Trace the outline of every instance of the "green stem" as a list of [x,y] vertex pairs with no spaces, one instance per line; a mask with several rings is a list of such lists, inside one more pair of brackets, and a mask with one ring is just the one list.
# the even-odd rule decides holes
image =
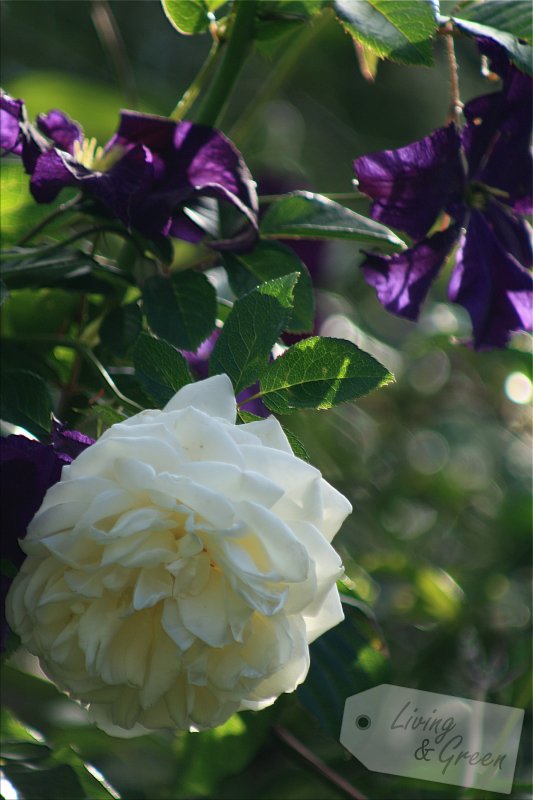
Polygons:
[[41,344],[64,347],[75,350],[80,355],[84,358],[95,368],[114,395],[123,403],[137,410],[143,410],[143,407],[122,393],[117,386],[103,365],[90,349],[76,341],[62,338],[63,337],[46,336],[22,337],[17,336],[8,338],[11,340],[30,343],[36,345]]
[[215,38],[207,57],[195,78],[178,103],[170,115],[171,120],[178,121],[184,118],[193,104],[196,100],[204,85],[211,75],[220,53],[223,42]]
[[33,238],[38,233],[46,227],[59,216],[75,208],[79,202],[81,197],[81,193],[57,207],[32,228],[17,242],[17,246],[21,246]]
[[255,15],[258,0],[235,0],[233,25],[220,67],[195,117],[195,122],[215,127],[224,110],[241,69],[252,46]]

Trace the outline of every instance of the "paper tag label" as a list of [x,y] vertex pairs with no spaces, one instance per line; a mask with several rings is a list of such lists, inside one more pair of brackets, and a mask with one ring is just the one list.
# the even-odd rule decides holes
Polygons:
[[407,777],[487,790],[507,794],[511,791],[524,713],[521,709],[384,684],[348,698],[345,705],[340,741],[350,752],[370,770]]

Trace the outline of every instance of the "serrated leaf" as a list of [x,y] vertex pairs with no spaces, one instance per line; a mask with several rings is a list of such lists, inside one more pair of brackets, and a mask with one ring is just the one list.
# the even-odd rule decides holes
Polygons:
[[164,13],[174,28],[179,32],[186,35],[190,35],[202,33],[208,30],[210,21],[208,14],[223,4],[227,0],[161,0]]
[[349,341],[317,336],[300,341],[288,349],[285,353],[270,364],[261,377],[260,386],[263,401],[268,408],[276,413],[287,414],[299,409],[326,409],[338,404],[356,399],[392,381],[393,377],[379,362]]
[[282,427],[284,432],[288,440],[294,454],[296,456],[309,464],[310,458],[303,444],[290,430],[283,426]]
[[205,275],[190,270],[168,277],[159,275],[148,278],[143,285],[143,309],[150,327],[155,334],[176,347],[189,351],[195,351],[214,329],[216,318],[216,291]]
[[227,373],[232,380],[236,394],[256,382],[267,364],[273,346],[286,326],[293,306],[293,292],[299,273],[292,273],[261,284],[245,296],[236,301],[217,341],[210,360],[210,374]]
[[348,697],[387,680],[389,668],[389,664],[386,647],[376,636],[368,637],[367,615],[370,611],[365,611],[363,604],[352,605],[349,599],[343,598],[344,621],[322,635],[310,647],[311,663],[307,678],[297,691],[297,699],[318,721],[322,727],[336,739],[339,738],[345,702]]
[[367,218],[323,196],[305,191],[297,191],[288,194],[268,207],[260,226],[262,236],[266,238],[288,238],[345,239],[372,244],[386,244],[396,248],[404,247],[402,240],[384,225]]
[[186,359],[172,346],[143,332],[139,337],[133,349],[133,361],[135,368],[135,375],[142,385],[160,406],[165,405],[181,387],[193,381]]
[[468,0],[468,2],[462,3],[460,9],[460,20],[468,20],[492,27],[511,34],[530,43],[532,38],[533,14],[533,7],[531,3],[523,0],[492,0],[480,3],[476,0]]
[[52,400],[46,383],[39,375],[25,370],[6,370],[3,375],[0,405],[0,418],[6,421],[24,428],[38,438],[45,436],[49,433],[51,426]]
[[521,43],[517,37],[509,33],[497,29],[490,26],[467,20],[453,17],[452,22],[459,30],[467,35],[475,37],[485,37],[494,41],[505,49],[511,61],[521,70],[529,74],[533,74],[533,49],[529,44]]
[[355,40],[368,47],[380,58],[386,58],[402,64],[432,66],[433,60],[431,39],[436,29],[436,23],[434,9],[430,0],[333,0],[333,8],[344,28],[352,35]]
[[100,340],[111,353],[119,357],[124,357],[130,348],[132,347],[141,331],[142,325],[142,316],[139,307],[136,303],[131,303],[114,309],[103,319],[99,330]]
[[315,311],[312,281],[306,266],[289,248],[275,242],[261,241],[253,250],[243,253],[223,253],[222,258],[232,290],[239,297],[250,291],[262,282],[274,278],[296,272],[301,273],[294,290],[294,307],[287,325],[287,331],[300,333],[312,331]]

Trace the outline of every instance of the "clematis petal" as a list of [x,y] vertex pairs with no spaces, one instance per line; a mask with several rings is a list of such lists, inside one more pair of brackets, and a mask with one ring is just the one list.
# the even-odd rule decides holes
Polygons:
[[83,138],[83,134],[80,126],[64,113],[57,109],[53,109],[46,114],[39,114],[36,119],[36,123],[39,130],[49,138],[58,148],[67,152],[73,155],[74,151],[74,144],[76,141],[81,142]]
[[529,268],[533,267],[533,250],[532,243],[533,239],[531,227],[525,220],[521,219],[511,212],[508,207],[490,197],[484,210],[485,216],[500,243],[505,251],[514,257],[524,267]]
[[23,118],[24,108],[24,104],[22,100],[17,100],[11,97],[6,93],[2,91],[0,95],[0,148],[7,153],[18,155],[22,154],[23,143],[20,124]]
[[359,182],[359,190],[373,199],[371,215],[374,219],[404,231],[416,240],[423,238],[432,226],[443,209],[455,216],[464,184],[464,172],[460,156],[460,138],[454,124],[435,131],[421,140],[396,150],[386,150],[358,158],[354,163],[355,174]]
[[121,147],[128,149],[133,145],[141,143],[150,149],[156,156],[155,182],[152,190],[139,205],[132,209],[132,224],[147,235],[152,235],[161,230],[163,216],[174,228],[173,233],[197,240],[195,225],[188,222],[184,231],[185,219],[179,208],[185,201],[200,197],[213,197],[227,202],[236,208],[247,222],[245,232],[231,237],[230,241],[221,241],[213,243],[220,247],[251,244],[257,236],[257,212],[258,206],[255,185],[239,152],[224,135],[212,128],[187,122],[175,123],[165,118],[124,111],[121,115],[119,129],[106,148]]
[[505,346],[512,332],[519,330],[531,330],[533,319],[533,282],[531,274],[519,264],[512,254],[506,251],[481,212],[473,210],[467,231],[462,235],[455,268],[449,286],[449,299],[466,307],[472,320],[474,337],[473,343],[475,348],[480,349]]
[[452,226],[446,230],[423,240],[411,248],[391,256],[368,253],[362,267],[366,282],[375,288],[379,300],[388,311],[409,319],[417,319],[421,305],[425,299],[431,285],[436,278],[451,251],[459,233],[459,226]]
[[[76,186],[79,179],[69,166],[67,161],[68,155],[54,149],[41,153],[37,158],[30,182],[30,190],[35,200],[40,203],[51,203],[63,188]],[[84,168],[79,167],[80,171],[88,172]]]

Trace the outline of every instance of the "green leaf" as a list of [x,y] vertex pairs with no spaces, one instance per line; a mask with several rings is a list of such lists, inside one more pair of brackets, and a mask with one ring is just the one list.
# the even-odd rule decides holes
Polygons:
[[216,318],[216,291],[205,275],[190,270],[167,277],[158,275],[148,278],[143,286],[143,309],[151,329],[158,336],[176,347],[189,351],[195,351],[214,329]]
[[52,400],[47,385],[40,376],[25,370],[6,370],[3,376],[0,406],[0,418],[6,421],[24,428],[39,438],[47,435],[51,427]]
[[345,239],[371,244],[386,244],[398,249],[404,247],[402,240],[394,233],[386,227],[320,195],[304,191],[297,191],[288,194],[268,207],[260,226],[262,237],[271,238]]
[[516,36],[506,32],[498,30],[490,26],[454,17],[452,20],[455,26],[462,32],[470,36],[478,37],[479,36],[491,39],[503,47],[507,52],[511,61],[520,69],[528,74],[533,74],[533,48],[528,44],[521,43]]
[[380,363],[349,341],[323,337],[311,337],[295,344],[271,363],[261,377],[260,386],[263,402],[274,412],[282,414],[290,413],[299,408],[316,409],[327,409],[344,402],[354,400],[392,381],[393,377]]
[[310,647],[311,663],[307,678],[297,691],[297,699],[319,722],[323,728],[338,740],[346,699],[352,695],[386,681],[390,672],[387,650],[383,640],[375,633],[375,626],[369,625],[369,619],[373,613],[365,605],[342,597],[345,620],[318,638]]
[[133,346],[142,328],[142,316],[139,307],[137,303],[131,303],[126,305],[115,308],[105,317],[100,326],[99,330],[100,340],[111,353],[121,358],[125,356],[130,348]]
[[8,289],[31,288],[63,288],[73,291],[83,291],[95,293],[112,294],[116,291],[122,291],[134,282],[133,276],[116,266],[97,262],[85,253],[72,247],[65,246],[60,242],[53,245],[37,247],[15,247],[1,252],[1,275]]
[[18,791],[21,797],[33,800],[48,800],[52,797],[58,800],[105,800],[118,797],[117,793],[108,789],[101,780],[87,770],[87,766],[72,748],[65,746],[53,750],[45,743],[35,738],[17,718],[3,708],[1,723],[2,738],[1,747],[2,769],[8,779]]
[[262,0],[258,9],[258,17],[266,19],[285,19],[308,20],[322,10],[326,4],[324,0]]
[[210,21],[208,14],[216,9],[223,4],[227,0],[161,0],[163,11],[174,28],[183,34],[188,35],[203,33],[208,30]]
[[533,7],[530,3],[523,0],[493,0],[481,3],[476,0],[468,0],[468,2],[462,3],[460,9],[460,20],[468,20],[492,27],[511,34],[530,43],[532,38],[533,14]]
[[284,426],[282,426],[284,432],[288,440],[294,454],[294,455],[308,463],[310,462],[310,458],[308,453],[303,444],[291,431]]
[[210,374],[227,373],[233,382],[236,394],[257,381],[267,364],[273,346],[285,327],[293,306],[293,290],[300,274],[292,273],[261,284],[248,294],[236,301],[217,341],[210,360]]
[[333,0],[333,9],[344,27],[355,40],[368,47],[380,58],[386,58],[402,64],[432,66],[433,60],[431,39],[436,29],[435,14],[430,0]]
[[153,398],[162,406],[166,404],[180,388],[193,380],[186,360],[174,347],[143,332],[139,337],[133,349],[133,359],[136,377]]
[[296,272],[301,273],[294,290],[294,307],[286,329],[292,332],[310,332],[313,327],[315,310],[312,281],[307,268],[294,252],[287,247],[275,242],[260,241],[253,251],[242,253],[224,253],[222,257],[231,287],[238,297],[249,292],[259,284],[270,279]]

